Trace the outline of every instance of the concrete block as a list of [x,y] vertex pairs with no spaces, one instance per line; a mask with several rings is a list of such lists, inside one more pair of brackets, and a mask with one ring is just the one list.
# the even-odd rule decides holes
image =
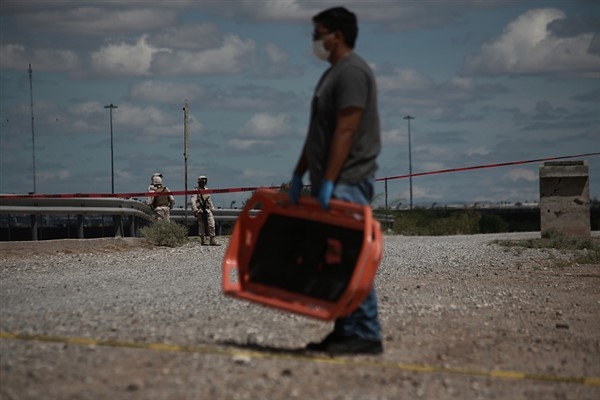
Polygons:
[[540,167],[540,206],[541,230],[542,234],[549,231],[558,231],[572,236],[585,237],[590,237],[591,233],[590,222],[589,179],[589,169],[587,161],[560,161],[544,162]]

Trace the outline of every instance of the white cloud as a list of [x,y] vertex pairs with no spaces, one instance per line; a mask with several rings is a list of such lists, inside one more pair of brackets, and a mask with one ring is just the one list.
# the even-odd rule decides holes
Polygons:
[[592,33],[569,37],[555,37],[548,28],[548,24],[555,20],[567,18],[562,10],[548,8],[531,10],[520,16],[505,28],[502,36],[484,45],[478,55],[467,57],[462,69],[463,73],[469,75],[543,74],[561,73],[586,75],[600,78],[600,56],[587,53],[593,37]]
[[243,136],[257,138],[274,138],[290,135],[292,126],[291,122],[291,118],[287,113],[282,113],[274,115],[269,113],[257,113],[249,119],[239,131]]
[[406,131],[399,129],[393,129],[385,131],[381,132],[382,138],[382,143],[384,146],[388,145],[392,145],[407,144],[408,138]]
[[267,53],[270,63],[276,65],[285,65],[289,59],[289,55],[278,46],[272,43],[265,44],[265,52]]
[[147,43],[146,35],[144,35],[133,45],[127,43],[111,44],[103,47],[99,50],[91,54],[91,66],[92,70],[102,75],[115,76],[145,76],[150,74],[150,67],[152,60],[154,54],[160,51],[165,52],[169,52],[169,50],[154,48]]
[[[162,127],[169,126],[179,121],[172,115],[156,107],[149,107],[145,108],[125,103],[118,105],[118,109],[113,110],[113,122],[115,126],[126,127],[143,127],[146,132],[157,132],[157,127]],[[168,132],[172,134],[176,133]]]
[[203,50],[216,47],[222,42],[222,36],[217,27],[214,23],[210,22],[209,23],[189,25],[185,25],[181,27],[167,29],[149,38],[150,41],[158,46],[176,49],[183,49],[192,51],[197,50]]
[[149,125],[143,128],[144,136],[148,135],[156,137],[164,137],[168,136],[179,137],[183,138],[183,125]]
[[152,65],[153,72],[160,74],[178,75],[195,74],[234,74],[239,73],[247,69],[251,66],[251,57],[254,53],[256,45],[253,40],[243,40],[235,35],[226,35],[220,47],[197,52],[185,51],[172,51],[158,52]]
[[303,9],[297,0],[281,0],[274,2],[257,2],[253,0],[245,0],[244,3],[252,9],[256,10],[257,7],[262,12],[254,14],[261,18],[267,19],[284,20],[292,20],[297,19],[300,17],[307,17],[312,16],[313,9]]
[[195,84],[185,83],[165,82],[150,80],[134,85],[130,93],[132,98],[143,101],[157,102],[174,104],[183,103],[185,99],[191,100],[201,98],[206,92],[202,86]]
[[413,154],[418,153],[426,155],[434,158],[439,159],[443,157],[446,158],[450,158],[454,155],[454,151],[446,146],[442,146],[433,144],[434,145],[420,146],[413,146]]
[[[36,31],[67,33],[73,35],[112,36],[129,33],[133,31],[142,32],[174,24],[179,14],[176,10],[150,8],[125,10],[121,9],[111,9],[104,7],[78,7],[69,9],[56,9],[23,14],[17,17],[21,24]],[[78,1],[77,5],[82,4]]]
[[448,82],[448,86],[454,90],[459,90],[465,92],[470,92],[477,89],[477,86],[473,79],[461,77],[452,77]]
[[430,172],[442,170],[446,168],[444,164],[439,162],[424,162],[426,163],[422,163],[422,171],[415,171],[413,167],[413,173],[420,172]]
[[389,74],[377,75],[377,85],[379,90],[383,91],[398,90],[396,89],[405,90],[428,89],[434,84],[430,79],[418,71],[411,69],[395,69]]
[[0,46],[0,68],[5,69],[25,69],[32,63],[32,69],[36,69],[48,71],[69,71],[78,68],[80,64],[78,56],[72,51],[56,49],[36,49],[30,51],[20,44],[9,44]]
[[[139,142],[154,142],[158,138],[169,136],[178,137],[183,137],[183,114],[175,114],[154,106],[144,107],[128,103],[119,103],[113,111],[113,124],[115,132],[120,136],[135,136],[134,141]],[[88,101],[75,103],[69,106],[66,113],[56,120],[58,125],[55,129],[60,129],[60,133],[86,133],[105,132],[108,126],[108,120],[109,110],[104,108],[106,104],[94,101]],[[190,130],[196,134],[203,131],[203,123],[190,118]],[[51,116],[45,128],[46,130],[50,128],[56,111],[51,110],[45,112]]]
[[524,181],[533,182],[538,180],[538,174],[530,170],[522,168],[513,168],[504,176],[511,181],[526,180]]
[[305,107],[306,96],[302,93],[290,91],[284,91],[268,86],[260,86],[253,84],[247,84],[228,89],[223,89],[219,87],[213,87],[207,97],[209,100],[203,106],[218,110],[227,110],[261,112],[265,110],[271,110],[271,112],[276,112],[280,110],[297,110]]
[[322,1],[317,8],[312,7],[306,8],[306,2],[295,0],[262,1],[250,0],[239,0],[232,7],[232,2],[228,1],[219,2],[217,1],[195,2],[201,9],[219,14],[241,19],[257,21],[276,21],[280,22],[291,21],[310,21],[311,16],[324,9],[326,0]]
[[36,178],[37,178],[43,181],[47,181],[64,180],[69,179],[72,175],[70,171],[66,169],[60,169],[56,170],[48,170],[36,171]]
[[253,169],[245,169],[242,174],[243,178],[249,182],[264,181],[268,179],[272,179],[280,177],[280,173],[269,170]]
[[231,139],[227,141],[227,147],[235,151],[241,151],[245,152],[250,151],[260,151],[271,147],[272,141],[268,140],[250,139]]
[[76,118],[71,121],[70,126],[70,130],[76,132],[82,132],[86,133],[91,132],[96,132],[101,130],[104,131],[103,126],[102,129],[97,125],[92,123],[86,119]]
[[104,105],[96,101],[85,101],[83,102],[74,103],[69,109],[70,113],[80,116],[84,117],[85,116],[90,116],[104,111]]
[[470,157],[475,156],[485,156],[489,154],[491,154],[490,153],[489,149],[485,146],[482,146],[478,147],[469,149],[466,151],[466,155]]
[[[456,21],[461,14],[459,10],[474,8],[501,7],[506,6],[505,1],[489,0],[461,0],[461,7],[457,8],[453,2],[436,2],[434,6],[423,6],[418,2],[391,0],[384,1],[356,1],[348,2],[348,8],[357,15],[360,25],[370,21],[382,24],[382,29],[389,31],[407,31],[426,27],[443,25],[449,21]],[[322,0],[318,1],[294,0],[260,1],[254,0],[242,0],[237,2],[235,7],[232,7],[229,1],[217,2],[194,2],[204,11],[211,11],[218,14],[240,19],[258,21],[272,21],[280,23],[292,22],[309,23],[312,17],[323,10],[340,5],[339,0]]]
[[290,55],[280,47],[272,43],[268,43],[264,46],[263,50],[266,57],[261,57],[256,66],[258,70],[258,76],[263,77],[272,78],[288,76],[297,76],[301,74],[303,68],[290,64]]

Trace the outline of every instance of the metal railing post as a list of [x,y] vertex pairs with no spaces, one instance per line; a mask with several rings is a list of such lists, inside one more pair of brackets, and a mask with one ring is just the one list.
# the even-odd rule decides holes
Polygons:
[[78,234],[78,238],[81,239],[85,238],[84,237],[84,219],[83,215],[77,215]]
[[36,214],[32,214],[31,217],[31,235],[32,241],[37,241],[38,239],[38,225],[37,216]]

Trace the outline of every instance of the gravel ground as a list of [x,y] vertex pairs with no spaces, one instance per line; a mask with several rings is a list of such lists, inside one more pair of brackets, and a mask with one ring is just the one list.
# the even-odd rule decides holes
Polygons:
[[[0,243],[0,373],[0,399],[309,399],[594,399],[600,399],[600,266],[569,263],[572,256],[555,251],[506,249],[494,244],[493,240],[539,237],[539,233],[433,237],[385,236],[384,256],[376,279],[386,352],[380,356],[349,356],[332,358],[299,350],[308,342],[319,339],[330,331],[332,324],[267,308],[224,296],[221,291],[221,265],[228,238],[220,237],[221,247],[201,247],[195,240],[180,248],[151,247],[141,239],[98,239]],[[88,338],[89,342],[77,342],[72,338]]]

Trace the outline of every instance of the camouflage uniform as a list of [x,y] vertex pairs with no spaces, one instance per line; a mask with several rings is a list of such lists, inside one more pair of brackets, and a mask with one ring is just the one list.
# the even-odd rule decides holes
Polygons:
[[170,193],[170,191],[167,187],[162,185],[162,178],[156,174],[152,179],[152,183],[148,191],[151,192],[159,192],[164,193],[164,195],[154,196],[148,196],[147,203],[158,215],[157,219],[162,220],[170,220],[170,210],[174,207],[175,203],[175,199]]
[[[212,210],[214,209],[210,194],[196,193],[191,198],[192,209],[194,214],[198,221],[198,230],[202,245],[206,244],[205,238],[207,233],[210,238],[209,244],[215,246],[219,245],[216,241],[215,222]],[[198,176],[198,186],[193,190],[202,190],[206,189],[207,180],[206,176]]]

